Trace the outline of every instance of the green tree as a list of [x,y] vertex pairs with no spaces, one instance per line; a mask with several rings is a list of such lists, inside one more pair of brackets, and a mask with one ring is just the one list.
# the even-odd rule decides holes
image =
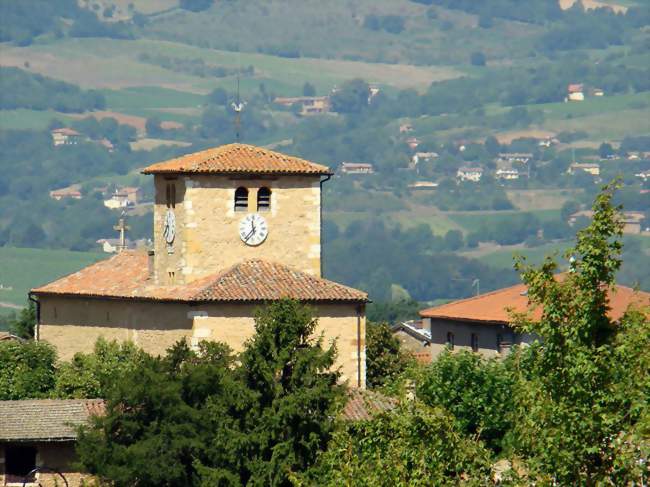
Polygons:
[[553,481],[565,485],[627,484],[641,482],[643,460],[648,458],[650,447],[642,431],[648,427],[647,397],[649,388],[647,344],[650,340],[650,324],[646,316],[638,313],[627,314],[618,325],[608,316],[609,304],[608,294],[615,283],[615,275],[620,266],[622,224],[619,209],[611,204],[616,185],[610,183],[597,197],[593,206],[594,216],[590,225],[578,233],[576,246],[566,254],[572,256],[571,271],[558,280],[554,274],[558,265],[550,258],[538,267],[527,266],[521,259],[517,265],[528,288],[528,299],[541,310],[541,317],[537,322],[524,315],[515,317],[520,331],[536,334],[541,340],[520,352],[515,393],[516,412],[514,434],[516,451],[527,458],[532,475],[545,482]]
[[302,93],[303,91],[303,96],[312,97],[316,95],[316,90],[313,84],[309,83],[310,82],[305,82],[303,86]]
[[[200,342],[198,352],[191,351],[185,342],[179,342],[162,358],[141,354],[135,367],[126,366],[126,361],[116,360],[124,350],[108,349],[109,360],[123,371],[114,375],[112,387],[104,387],[107,397],[106,415],[94,419],[92,426],[81,429],[77,448],[80,460],[87,470],[115,486],[204,485],[287,485],[291,472],[303,472],[309,469],[330,439],[343,390],[337,383],[340,374],[333,370],[335,347],[322,348],[323,337],[314,337],[317,325],[309,310],[295,301],[284,300],[260,310],[256,318],[256,332],[237,361],[225,344]],[[90,363],[108,378],[112,374],[99,365]],[[88,357],[82,357],[74,367],[80,367]]]
[[396,410],[382,414],[370,421],[360,422],[341,429],[336,433],[326,452],[320,459],[316,471],[314,485],[338,486],[342,485],[379,486],[428,486],[487,485],[490,477],[490,455],[479,443],[466,437],[455,428],[453,419],[439,408],[431,408],[414,399],[413,403],[405,400]]
[[513,405],[512,398],[513,380],[509,368],[509,361],[489,360],[482,359],[480,355],[469,352],[452,353],[445,351],[428,367],[423,371],[418,384],[417,392],[418,398],[429,405],[442,407],[452,414],[458,429],[466,434],[482,439],[494,450],[500,450],[502,439],[509,430]]
[[116,341],[109,342],[100,337],[95,344],[93,352],[86,354],[81,352],[74,355],[70,362],[65,362],[60,365],[56,379],[54,394],[61,398],[101,398],[108,397],[109,389],[119,382],[120,378],[128,373],[137,371],[146,355],[131,342],[120,343]]
[[6,340],[0,342],[0,400],[11,400],[48,397],[54,385],[56,372],[55,366],[56,358],[56,353],[53,347],[45,343],[31,340],[23,341]]
[[145,126],[146,132],[149,137],[157,137],[161,135],[163,131],[160,118],[156,116],[147,118]]
[[314,337],[318,323],[314,318],[310,309],[293,300],[283,300],[271,304],[266,308],[259,311],[256,317],[255,334],[240,357],[241,363],[239,373],[247,389],[254,397],[253,407],[248,411],[246,434],[248,443],[240,455],[248,457],[242,481],[255,485],[287,485],[290,472],[306,471],[315,463],[318,453],[324,450],[334,428],[335,411],[341,401],[344,389],[338,385],[339,373],[332,370],[336,354],[335,344],[323,349],[323,336]]
[[410,361],[408,356],[401,349],[401,345],[399,341],[393,334],[388,324],[384,323],[376,323],[368,322],[366,329],[366,383],[369,388],[376,388],[386,385],[401,375],[408,365]]
[[36,308],[33,302],[31,300],[28,306],[22,309],[16,318],[9,323],[9,331],[19,337],[26,339],[32,339],[34,336],[34,331],[36,324]]
[[331,101],[333,110],[340,113],[358,113],[368,106],[368,102],[370,91],[369,85],[361,79],[354,79],[349,81],[344,82],[341,86],[331,97]]

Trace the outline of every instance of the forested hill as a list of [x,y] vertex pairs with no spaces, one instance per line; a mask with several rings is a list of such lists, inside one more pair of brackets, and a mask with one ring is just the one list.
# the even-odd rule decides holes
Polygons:
[[[236,140],[233,101],[245,101],[239,139],[328,165],[338,173],[324,188],[324,260],[326,276],[369,291],[374,301],[452,299],[505,286],[519,279],[512,267],[512,253],[521,252],[535,260],[568,247],[575,232],[588,222],[588,206],[602,183],[621,176],[624,186],[615,198],[633,213],[639,233],[626,236],[621,282],[650,289],[650,276],[642,271],[649,263],[650,192],[650,3],[634,0],[599,2],[487,0],[482,2],[439,0],[255,0],[245,1],[179,0],[0,0],[0,170],[9,176],[0,179],[0,244],[10,249],[21,247],[97,252],[99,240],[114,237],[113,225],[120,214],[103,204],[119,187],[141,187],[144,201],[127,211],[133,241],[151,237],[151,182],[137,171],[146,164]],[[54,145],[53,132],[62,128],[77,134],[73,144]],[[369,174],[342,173],[343,162],[370,164]],[[326,100],[325,113],[317,114],[305,102]],[[54,199],[50,194],[60,189],[79,196]]]

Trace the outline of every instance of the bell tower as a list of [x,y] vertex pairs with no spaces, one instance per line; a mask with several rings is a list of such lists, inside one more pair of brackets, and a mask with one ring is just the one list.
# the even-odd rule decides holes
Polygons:
[[327,167],[265,149],[243,144],[231,144],[191,154],[147,167],[142,173],[154,175],[155,192],[154,215],[154,274],[157,283],[166,285],[187,284],[250,259],[260,259],[283,264],[319,277],[321,272],[321,183],[332,175]]

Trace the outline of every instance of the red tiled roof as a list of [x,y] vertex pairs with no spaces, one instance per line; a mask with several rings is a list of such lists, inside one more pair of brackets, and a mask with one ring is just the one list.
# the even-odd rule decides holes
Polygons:
[[393,398],[385,396],[377,392],[366,390],[353,390],[350,394],[349,398],[341,414],[342,419],[350,421],[357,421],[370,420],[376,415],[394,409],[397,405],[397,400]]
[[298,174],[327,175],[331,173],[328,167],[310,162],[296,157],[286,155],[263,148],[242,144],[230,144],[190,154],[171,160],[154,164],[143,169],[142,174],[189,173],[205,174],[209,173],[222,174],[244,173],[267,174]]
[[138,251],[125,251],[107,260],[99,262],[53,282],[32,290],[36,294],[70,295],[94,297],[122,298],[167,301],[196,302],[242,302],[275,300],[286,297],[306,301],[327,301],[360,302],[367,301],[367,294],[352,288],[296,270],[284,265],[260,260],[245,261],[221,272],[204,277],[185,285],[167,286],[156,285],[149,279],[146,253]]
[[[427,318],[446,319],[474,322],[483,322],[499,324],[508,324],[512,322],[507,307],[517,313],[527,312],[529,304],[526,285],[521,284],[495,291],[478,296],[453,302],[439,306],[430,308],[420,311],[420,316]],[[630,305],[641,306],[650,306],[650,293],[638,291],[624,286],[617,286],[614,290],[609,293],[610,318],[616,321],[621,318]],[[533,312],[533,318],[537,319],[541,318],[541,309],[537,308]]]

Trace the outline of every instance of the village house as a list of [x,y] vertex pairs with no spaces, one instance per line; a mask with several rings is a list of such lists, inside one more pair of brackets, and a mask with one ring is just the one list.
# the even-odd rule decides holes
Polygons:
[[[523,313],[530,310],[533,319],[539,319],[542,311],[538,308],[529,310],[530,306],[526,284],[519,284],[514,286],[477,296],[422,310],[420,314],[423,323],[422,329],[429,332],[431,353],[433,358],[447,348],[453,350],[470,350],[489,358],[504,355],[512,346],[531,343],[537,337],[516,331],[512,325],[512,313]],[[615,286],[609,293],[610,306],[609,317],[615,321],[619,320],[630,306],[637,307],[650,306],[650,293],[642,292],[623,286]]]
[[498,164],[505,164],[512,165],[516,163],[523,164],[527,164],[533,157],[533,153],[499,153],[499,154],[495,162]]
[[585,98],[584,93],[584,84],[569,84],[567,90],[567,101],[584,101]]
[[398,323],[390,327],[394,337],[398,339],[401,345],[401,348],[409,353],[421,363],[430,363],[432,359],[431,350],[431,335],[429,330],[423,328],[423,324],[422,320],[411,320]]
[[420,144],[420,140],[416,137],[413,136],[408,138],[407,137],[406,142],[407,144],[411,150],[415,150],[419,145]]
[[57,128],[59,129],[54,129],[50,132],[54,146],[69,145],[74,145],[78,143],[82,140],[82,135],[74,129],[66,128]]
[[[182,338],[195,348],[201,340],[223,341],[238,353],[254,332],[254,317],[257,309],[270,302],[284,298],[296,299],[311,306],[318,321],[317,333],[323,333],[326,342],[337,341],[338,355],[336,366],[351,387],[365,388],[365,306],[368,300],[367,293],[321,278],[321,185],[333,175],[328,167],[258,147],[241,144],[230,144],[191,154],[147,167],[142,173],[154,176],[155,197],[153,250],[149,251],[127,250],[53,282],[32,290],[30,296],[38,302],[36,338],[53,344],[62,360],[68,360],[77,352],[90,352],[98,338],[129,340],[150,353],[161,354]],[[118,228],[123,239],[126,226],[122,223]]]
[[280,105],[290,108],[295,105],[299,105],[300,109],[299,113],[304,116],[321,114],[330,112],[331,108],[330,99],[328,96],[305,96],[301,97],[277,97],[274,99],[274,103]]
[[142,190],[138,187],[123,187],[116,190],[110,199],[104,200],[104,206],[105,206],[111,209],[119,209],[137,205],[142,199]]
[[73,185],[68,187],[50,191],[49,196],[53,199],[59,201],[63,199],[82,199],[83,195],[80,191],[80,185]]
[[374,168],[372,164],[368,163],[360,163],[342,162],[339,166],[337,173],[348,175],[365,174],[374,174]]
[[587,173],[593,176],[600,176],[600,165],[597,163],[571,163],[567,172],[572,175],[573,175],[580,171]]
[[645,182],[649,179],[650,179],[650,170],[649,170],[638,173],[637,174],[636,172],[635,177],[642,179],[644,183]]
[[[122,241],[118,238],[104,238],[96,241],[96,243],[101,245],[103,252],[108,253],[116,253],[122,249]],[[136,244],[129,239],[125,239],[124,244],[124,249],[136,249]]]
[[53,487],[58,486],[79,487],[92,480],[90,476],[78,471],[74,464],[77,460],[75,449],[78,426],[86,424],[93,415],[103,414],[104,408],[104,401],[92,399],[72,400],[36,400],[0,401],[0,486],[34,486]]
[[430,161],[438,158],[439,154],[435,152],[416,152],[411,159],[411,163],[415,166],[421,162],[430,162]]
[[399,125],[399,132],[400,134],[404,134],[409,133],[413,131],[413,127],[412,124],[408,123],[404,123]]
[[498,169],[495,173],[495,175],[496,179],[507,180],[515,180],[519,179],[519,171],[516,169]]
[[427,181],[416,181],[416,182],[409,184],[408,187],[410,190],[417,191],[426,190],[428,191],[437,189],[439,185],[437,182]]
[[481,180],[483,173],[483,169],[479,167],[462,167],[457,170],[456,176],[458,180],[463,181],[479,182]]

